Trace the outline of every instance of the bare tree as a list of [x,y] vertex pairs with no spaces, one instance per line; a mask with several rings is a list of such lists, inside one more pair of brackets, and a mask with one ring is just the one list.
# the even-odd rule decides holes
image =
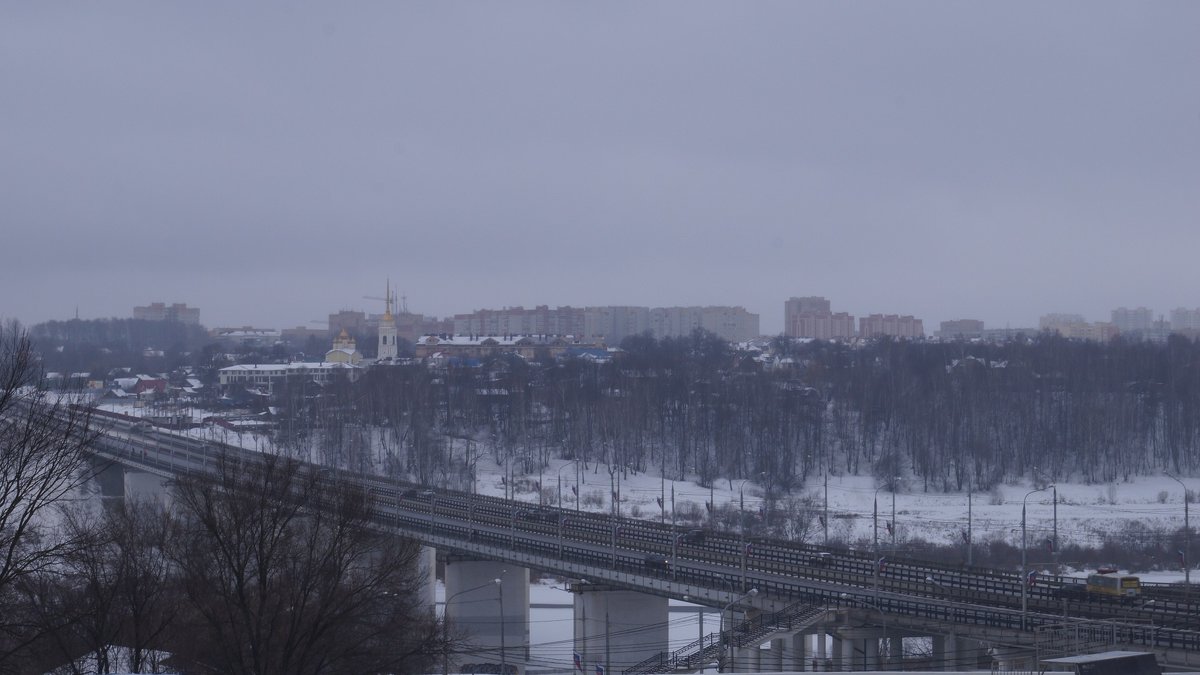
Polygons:
[[0,613],[0,671],[19,668],[30,647],[43,633],[44,628],[28,611],[36,575],[59,564],[65,555],[78,548],[79,540],[54,533],[55,508],[80,488],[90,475],[88,449],[95,439],[89,410],[47,393],[38,386],[41,374],[29,337],[14,324],[0,329],[0,605],[6,609]]
[[222,462],[214,476],[191,478],[178,482],[176,503],[189,533],[174,546],[172,556],[181,571],[183,589],[194,612],[188,638],[170,645],[184,671],[263,675],[383,672],[426,672],[441,649],[441,628],[428,607],[419,604],[418,544],[370,529],[373,503],[360,489],[322,481],[322,473],[304,470],[298,462],[267,455],[259,463]]

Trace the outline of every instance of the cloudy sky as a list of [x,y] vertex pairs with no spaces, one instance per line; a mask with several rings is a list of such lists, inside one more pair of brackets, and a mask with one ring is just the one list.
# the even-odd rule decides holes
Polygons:
[[840,311],[912,313],[926,321],[978,317],[993,326],[1029,326],[1043,313],[1065,311],[1105,320],[1114,307],[1146,305],[1161,313],[1200,302],[1200,2],[660,2],[388,2],[373,3],[0,3],[0,315],[30,323],[56,318],[130,316],[132,306],[161,300],[199,306],[206,325],[296,326],[345,307],[379,311],[386,278],[407,295],[410,310],[438,316],[514,305],[741,305],[760,314],[764,333],[781,331],[783,301],[791,295],[825,295]]

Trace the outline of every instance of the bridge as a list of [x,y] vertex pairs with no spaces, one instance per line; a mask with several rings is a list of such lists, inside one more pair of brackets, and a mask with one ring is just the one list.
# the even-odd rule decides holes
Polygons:
[[[914,665],[905,654],[905,640],[919,639],[932,646],[931,667],[952,670],[993,667],[1032,670],[1039,659],[1113,648],[1154,651],[1164,666],[1187,668],[1200,665],[1200,603],[1176,586],[1147,584],[1137,604],[1091,599],[1060,592],[1065,581],[1051,577],[1023,587],[1017,573],[900,558],[883,564],[874,555],[712,532],[694,538],[667,524],[536,505],[314,466],[324,481],[358,483],[374,497],[376,526],[418,540],[427,548],[428,602],[433,605],[433,555],[445,559],[446,617],[472,633],[477,653],[457,656],[460,667],[478,672],[520,672],[528,655],[529,575],[531,569],[566,577],[574,597],[574,650],[586,671],[599,664],[611,675],[694,671],[717,663],[727,671],[882,670]],[[254,462],[257,452],[145,428],[132,420],[112,419],[94,450],[105,495],[160,491],[175,475],[209,471],[227,456]],[[719,630],[679,650],[667,651],[668,598],[721,609]],[[618,615],[622,624],[640,627],[615,633],[605,624]]]

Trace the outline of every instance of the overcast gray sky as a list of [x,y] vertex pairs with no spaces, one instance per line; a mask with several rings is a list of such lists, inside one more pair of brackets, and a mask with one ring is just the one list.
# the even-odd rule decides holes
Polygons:
[[1200,302],[1200,2],[727,2],[0,3],[0,315],[32,323],[54,318],[131,316],[132,306],[161,300],[199,306],[205,325],[296,326],[345,307],[380,311],[385,278],[407,294],[410,310],[441,316],[501,306],[739,304],[761,314],[764,333],[782,331],[782,304],[791,295],[826,295],[842,311],[912,313],[931,331],[945,318],[983,318],[989,326],[1034,325],[1043,312],[1066,311],[1106,320],[1112,307],[1146,305],[1161,313]]

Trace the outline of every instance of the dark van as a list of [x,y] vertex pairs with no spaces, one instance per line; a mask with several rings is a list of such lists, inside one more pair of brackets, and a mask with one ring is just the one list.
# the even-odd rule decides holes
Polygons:
[[658,554],[650,554],[644,557],[644,565],[647,569],[654,570],[669,571],[671,565],[669,556]]

